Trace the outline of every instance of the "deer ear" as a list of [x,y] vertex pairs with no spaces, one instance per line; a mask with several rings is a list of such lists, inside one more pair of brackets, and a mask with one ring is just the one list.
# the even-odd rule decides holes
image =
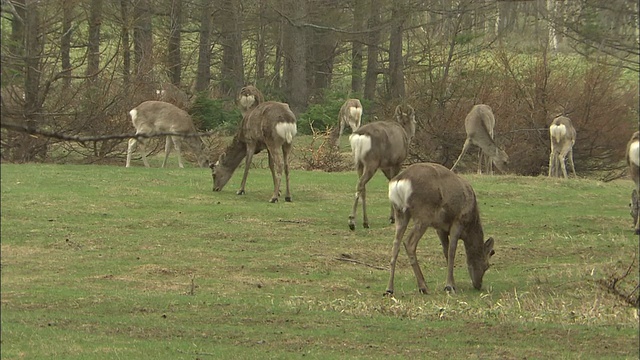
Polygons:
[[487,255],[491,256],[495,254],[495,252],[493,248],[494,246],[494,239],[491,237],[490,236],[484,244],[484,250]]

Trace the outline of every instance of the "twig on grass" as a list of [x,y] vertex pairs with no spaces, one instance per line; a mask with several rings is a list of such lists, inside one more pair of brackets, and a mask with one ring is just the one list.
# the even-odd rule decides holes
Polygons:
[[334,258],[334,260],[349,262],[357,264],[362,265],[376,269],[385,271],[389,269],[385,268],[369,264],[351,258],[347,255],[343,254],[340,256],[342,257]]

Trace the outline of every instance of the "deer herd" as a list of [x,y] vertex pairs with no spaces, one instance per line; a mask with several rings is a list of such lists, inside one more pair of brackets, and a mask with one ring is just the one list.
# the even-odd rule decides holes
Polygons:
[[[455,292],[454,263],[458,240],[463,241],[469,275],[474,289],[481,289],[483,276],[489,266],[490,257],[494,254],[494,240],[490,237],[485,241],[475,192],[469,182],[454,172],[471,145],[479,146],[478,173],[493,174],[493,165],[503,173],[507,171],[509,159],[507,153],[496,144],[494,133],[496,121],[490,106],[482,104],[474,105],[464,120],[466,138],[460,154],[450,169],[436,163],[420,163],[410,165],[403,170],[416,129],[416,117],[414,108],[404,103],[397,106],[392,119],[360,125],[364,107],[358,99],[347,99],[338,113],[338,130],[332,131],[330,143],[338,148],[341,136],[347,125],[351,130],[349,142],[358,178],[353,206],[348,219],[348,227],[355,231],[355,220],[359,202],[362,203],[362,227],[369,228],[366,205],[366,186],[379,168],[388,180],[388,196],[391,207],[389,222],[395,225],[395,234],[391,254],[389,283],[385,294],[393,296],[395,268],[401,241],[407,254],[421,293],[427,293],[427,286],[416,256],[418,242],[429,227],[434,228],[440,240],[447,265],[446,292]],[[285,102],[265,101],[263,95],[255,86],[247,85],[240,90],[237,102],[243,116],[237,132],[216,162],[210,165],[213,181],[213,191],[221,191],[244,159],[244,172],[238,194],[243,196],[253,155],[266,149],[273,182],[273,193],[269,201],[273,204],[279,200],[283,170],[285,178],[285,202],[292,202],[289,180],[289,164],[294,138],[297,132],[296,116]],[[149,167],[144,148],[144,137],[167,133],[163,166],[165,167],[173,144],[178,156],[178,164],[182,168],[181,148],[183,144],[195,153],[199,167],[205,167],[209,163],[203,143],[189,114],[184,110],[186,98],[180,95],[179,89],[169,86],[157,90],[158,101],[145,101],[129,112],[138,137],[128,140],[126,167],[130,167],[132,154],[139,144],[144,165]],[[576,131],[568,117],[559,115],[549,125],[550,149],[548,177],[568,177],[566,163],[568,159],[572,174],[576,176],[573,154],[573,147],[576,141]],[[640,234],[640,160],[639,133],[635,132],[627,144],[626,159],[633,183],[631,211],[636,234]],[[410,220],[413,220],[413,227],[402,241]]]

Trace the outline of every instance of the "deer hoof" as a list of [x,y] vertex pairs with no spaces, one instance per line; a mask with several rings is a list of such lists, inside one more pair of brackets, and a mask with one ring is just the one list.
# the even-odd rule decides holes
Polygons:
[[421,294],[427,294],[428,292],[427,293],[427,288],[420,288],[419,291]]
[[239,190],[235,193],[238,195],[245,195],[245,191],[243,190]]
[[292,198],[290,197],[285,197],[285,202],[292,202]]
[[393,297],[394,291],[389,289],[387,289],[383,295],[384,296],[386,296]]
[[446,285],[444,289],[447,292],[451,294],[455,294],[455,288],[453,287],[454,286]]
[[389,223],[392,224],[396,223],[395,222],[395,218],[391,217],[389,219]]
[[635,229],[635,233],[636,235],[640,235],[640,229]]
[[368,229],[369,228],[369,224],[367,223],[363,223],[363,228],[367,228]]
[[268,202],[273,203],[274,203],[278,202],[278,198],[273,198]]
[[349,225],[349,229],[353,231],[355,230],[355,224],[350,222]]

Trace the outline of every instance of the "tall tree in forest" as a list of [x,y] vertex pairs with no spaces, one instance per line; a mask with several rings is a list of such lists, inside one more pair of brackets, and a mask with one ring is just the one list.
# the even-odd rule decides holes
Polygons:
[[130,18],[129,14],[130,10],[130,0],[120,0],[120,12],[122,24],[121,25],[121,44],[123,62],[122,69],[123,84],[125,89],[129,89],[131,69],[131,62],[130,39],[129,35],[130,29]]
[[393,99],[404,98],[405,94],[404,72],[403,49],[403,39],[404,23],[408,15],[404,0],[393,0],[391,16],[391,25],[389,41],[389,96]]
[[170,82],[178,87],[180,86],[182,65],[181,56],[181,43],[182,21],[182,0],[170,0],[170,15],[169,13],[170,24],[167,54],[167,71]]
[[378,75],[381,71],[379,68],[378,59],[380,48],[381,36],[379,27],[381,22],[381,0],[370,0],[369,16],[367,24],[368,33],[367,46],[367,65],[365,78],[364,99],[374,101]]
[[134,57],[137,94],[140,94],[141,100],[154,95],[154,90],[153,63],[154,65],[153,50],[152,15],[151,4],[151,0],[137,0],[134,4]]
[[211,45],[212,9],[210,0],[200,0],[200,13],[199,46],[196,81],[195,80],[194,91],[198,93],[206,91],[209,85],[211,77],[210,66],[211,60]]
[[[333,67],[336,54],[337,44],[336,34],[332,31],[314,26],[299,29],[305,32],[307,45],[307,71],[309,91],[315,98],[319,100],[323,94],[325,89],[328,89],[331,84],[333,72]],[[307,18],[303,20],[312,24],[321,24],[325,27],[335,28],[339,27],[343,27],[348,19],[343,16],[342,8],[323,0],[308,0],[308,9]]]
[[283,29],[283,49],[285,60],[284,79],[288,101],[292,109],[296,114],[306,110],[308,99],[306,56],[307,45],[305,29],[301,25],[307,14],[307,0],[283,0],[283,13],[287,15],[289,19]]
[[96,79],[100,66],[100,29],[101,31],[103,0],[91,0],[90,3],[88,26],[87,62],[86,75],[90,80]]
[[227,95],[235,94],[244,84],[244,67],[242,51],[242,42],[241,23],[239,20],[240,15],[239,2],[234,0],[222,0],[220,3],[221,7],[219,12],[220,16],[221,30],[221,43],[223,50],[223,54],[221,70],[220,90],[222,94]]
[[263,1],[258,1],[258,26],[256,39],[256,60],[255,58],[256,66],[256,80],[259,81],[264,80],[266,74],[265,72],[267,56],[266,40],[267,34],[267,22],[265,17],[267,9],[267,2]]
[[366,0],[354,0],[353,17],[353,34],[351,56],[351,92],[358,94],[362,93],[363,59],[363,31],[365,30],[367,18],[366,17]]
[[64,78],[64,87],[67,88],[71,82],[71,75],[72,67],[70,54],[71,50],[73,8],[72,0],[62,0],[62,7],[63,17],[62,22],[60,51],[62,71]]

